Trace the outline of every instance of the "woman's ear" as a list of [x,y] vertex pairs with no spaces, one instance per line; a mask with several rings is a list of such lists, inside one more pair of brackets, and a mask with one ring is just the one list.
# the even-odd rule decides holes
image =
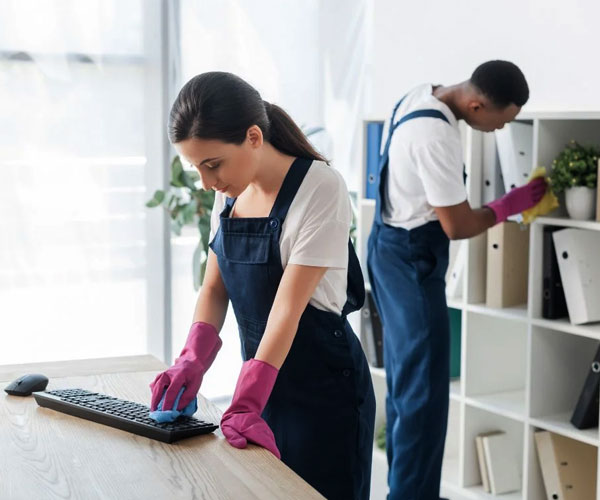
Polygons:
[[246,139],[251,147],[257,148],[263,145],[264,139],[262,131],[258,125],[252,125],[247,131]]

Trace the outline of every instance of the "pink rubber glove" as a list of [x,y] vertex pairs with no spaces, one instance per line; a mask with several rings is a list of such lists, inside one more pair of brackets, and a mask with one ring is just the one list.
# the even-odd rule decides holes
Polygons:
[[197,395],[204,375],[213,362],[222,344],[221,340],[214,326],[203,322],[195,322],[191,326],[186,343],[180,355],[171,367],[159,374],[150,385],[152,394],[150,411],[155,411],[164,393],[165,397],[162,409],[164,411],[173,409],[174,402],[182,387],[186,388],[179,401],[177,411],[185,408]]
[[504,222],[508,217],[522,212],[536,205],[542,199],[546,192],[547,188],[546,181],[542,178],[536,178],[527,184],[513,189],[498,200],[495,200],[486,205],[496,214],[496,223]]
[[273,433],[261,416],[272,390],[279,371],[270,364],[254,359],[250,359],[243,364],[238,380],[231,405],[224,414],[221,421],[221,429],[227,440],[231,445],[237,448],[245,448],[248,441],[259,445],[273,453],[277,458],[281,458]]

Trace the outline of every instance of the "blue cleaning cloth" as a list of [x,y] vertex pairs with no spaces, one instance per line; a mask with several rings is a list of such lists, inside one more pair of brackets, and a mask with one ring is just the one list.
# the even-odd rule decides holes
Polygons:
[[198,410],[197,398],[194,398],[182,411],[176,410],[180,399],[186,387],[183,387],[178,394],[173,405],[173,409],[164,411],[162,409],[163,401],[164,403],[165,393],[163,395],[157,407],[157,410],[149,412],[149,417],[160,423],[172,422],[180,416],[191,416]]

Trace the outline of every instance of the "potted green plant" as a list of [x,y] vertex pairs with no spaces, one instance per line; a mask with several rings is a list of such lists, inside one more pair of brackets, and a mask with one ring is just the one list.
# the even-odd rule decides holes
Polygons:
[[198,227],[200,238],[193,255],[193,276],[194,290],[198,290],[203,281],[206,265],[210,232],[210,222],[215,193],[213,190],[206,191],[199,187],[199,174],[195,171],[184,169],[179,156],[175,156],[171,162],[170,171],[169,191],[156,190],[152,198],[145,205],[151,208],[161,206],[169,213],[171,220],[171,231],[177,235],[181,235],[182,228],[186,225],[192,225]]
[[564,191],[567,211],[571,218],[583,220],[591,219],[594,215],[596,203],[597,169],[598,159],[600,155],[600,149],[594,146],[584,146],[573,140],[562,150],[553,162],[553,167],[550,176],[550,183],[555,195]]

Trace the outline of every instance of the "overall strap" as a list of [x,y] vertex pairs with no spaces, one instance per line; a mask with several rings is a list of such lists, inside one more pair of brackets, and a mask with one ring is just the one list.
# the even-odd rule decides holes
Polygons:
[[380,224],[383,223],[381,214],[384,209],[385,197],[385,187],[387,179],[387,171],[389,160],[389,150],[393,134],[400,125],[410,120],[418,118],[431,118],[440,119],[450,124],[449,120],[441,111],[434,109],[423,109],[410,112],[397,121],[395,119],[397,111],[406,97],[406,95],[395,105],[390,122],[388,134],[383,152],[380,157],[378,169],[378,187],[376,201],[375,221]]
[[311,165],[313,160],[302,158],[297,158],[290,167],[283,182],[273,206],[269,217],[278,219],[281,225],[284,221],[291,204]]
[[234,198],[226,197],[224,207],[220,215],[223,217],[227,218],[230,216],[232,208],[236,200],[236,198]]

